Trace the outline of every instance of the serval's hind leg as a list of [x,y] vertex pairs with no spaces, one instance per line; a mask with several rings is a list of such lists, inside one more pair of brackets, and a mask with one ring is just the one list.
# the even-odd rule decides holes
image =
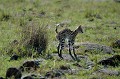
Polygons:
[[73,45],[73,53],[75,57],[76,60],[78,60],[78,58],[75,52],[75,47]]
[[74,41],[71,41],[71,47],[76,61],[77,60],[78,60],[77,56],[75,52]]
[[72,54],[71,52],[72,48],[71,42],[69,42],[69,53],[73,60],[75,60],[75,59]]

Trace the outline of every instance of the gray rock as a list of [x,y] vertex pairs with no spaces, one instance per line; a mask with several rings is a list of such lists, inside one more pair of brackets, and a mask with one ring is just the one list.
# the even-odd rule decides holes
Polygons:
[[58,78],[62,76],[63,75],[65,74],[60,70],[58,69],[56,69],[46,72],[45,77],[46,78]]
[[64,78],[66,79],[65,75],[66,74],[74,75],[79,73],[78,72],[81,70],[77,69],[68,69],[64,68],[66,69],[54,69],[50,71],[46,72],[45,77],[45,78],[50,79],[59,79],[57,78],[61,79],[65,79]]
[[94,43],[85,43],[87,42],[79,44],[80,47],[84,47],[85,51],[85,52],[90,51],[100,51],[104,53],[110,54],[114,52],[112,48],[108,46],[98,44]]
[[115,40],[117,41],[113,42],[111,46],[114,48],[120,48],[120,40]]
[[[69,61],[74,61],[69,54],[62,54],[62,55],[64,59],[64,60]],[[86,56],[78,55],[77,56],[79,60],[84,59],[86,59]],[[58,59],[59,59],[61,58],[57,55],[59,54],[53,54],[51,55]]]
[[103,75],[101,74],[107,75],[114,76],[112,75],[118,76],[119,74],[119,72],[114,70],[102,69],[101,69],[97,71],[92,74],[97,74],[95,75],[99,74]]
[[98,64],[104,65],[105,66],[109,65],[110,66],[116,67],[119,66],[120,60],[120,55],[115,55],[111,57],[104,60],[99,61]]
[[33,73],[31,74],[30,72],[29,74],[26,74],[20,78],[23,79],[45,79],[45,77],[44,77],[39,74]]
[[120,0],[114,0],[115,2],[119,2],[120,4]]
[[5,79],[2,77],[0,77],[0,79]]
[[[75,74],[79,74],[77,73],[81,70],[79,69],[83,67],[77,68],[75,69],[70,67],[70,65],[65,65],[67,66],[63,65],[61,67],[60,65],[59,71],[60,71],[65,74],[66,73],[71,75]],[[78,65],[78,64],[77,63],[77,65]],[[79,64],[79,66],[80,66],[80,65]]]
[[30,61],[26,61],[18,68],[22,71],[26,71],[24,70],[28,71],[32,69],[37,70],[35,69],[39,68],[40,63],[39,62],[41,61],[37,60],[28,60]]
[[31,76],[27,76],[22,79],[35,79]]

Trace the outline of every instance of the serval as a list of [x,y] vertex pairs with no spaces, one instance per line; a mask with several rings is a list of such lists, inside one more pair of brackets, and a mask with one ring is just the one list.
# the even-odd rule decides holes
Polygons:
[[[72,31],[70,29],[66,28],[59,32],[58,33],[57,29],[59,25],[57,25],[56,28],[56,30],[55,30],[57,34],[56,38],[58,39],[59,43],[58,47],[57,48],[58,56],[63,59],[62,55],[62,51],[64,48],[65,43],[66,41],[69,48],[69,53],[73,60],[77,60],[77,55],[75,54],[75,50],[74,45],[75,39],[78,33],[83,33],[83,28],[82,30],[81,24],[76,30]],[[74,57],[71,52],[71,51],[73,51]]]

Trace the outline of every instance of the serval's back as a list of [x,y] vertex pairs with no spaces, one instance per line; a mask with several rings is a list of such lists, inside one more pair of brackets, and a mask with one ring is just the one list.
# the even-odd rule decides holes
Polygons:
[[[78,33],[83,33],[83,31],[80,25],[75,31],[70,31],[72,30],[68,29],[67,28],[59,32],[57,30],[57,26],[56,29],[57,36],[56,36],[59,42],[58,49],[57,47],[59,57],[63,59],[62,55],[62,51],[64,48],[64,46],[67,39],[67,43],[69,47],[69,53],[70,55],[74,60],[77,59],[77,55],[75,54],[75,50],[73,44],[74,46],[75,39]],[[73,55],[72,55],[71,50],[73,50],[74,57]]]

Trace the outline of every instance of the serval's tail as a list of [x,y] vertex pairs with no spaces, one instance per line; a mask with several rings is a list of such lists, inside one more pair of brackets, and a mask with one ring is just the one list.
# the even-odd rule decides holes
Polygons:
[[56,24],[56,28],[55,31],[58,35],[59,31],[58,33],[58,28],[60,25],[61,24]]

